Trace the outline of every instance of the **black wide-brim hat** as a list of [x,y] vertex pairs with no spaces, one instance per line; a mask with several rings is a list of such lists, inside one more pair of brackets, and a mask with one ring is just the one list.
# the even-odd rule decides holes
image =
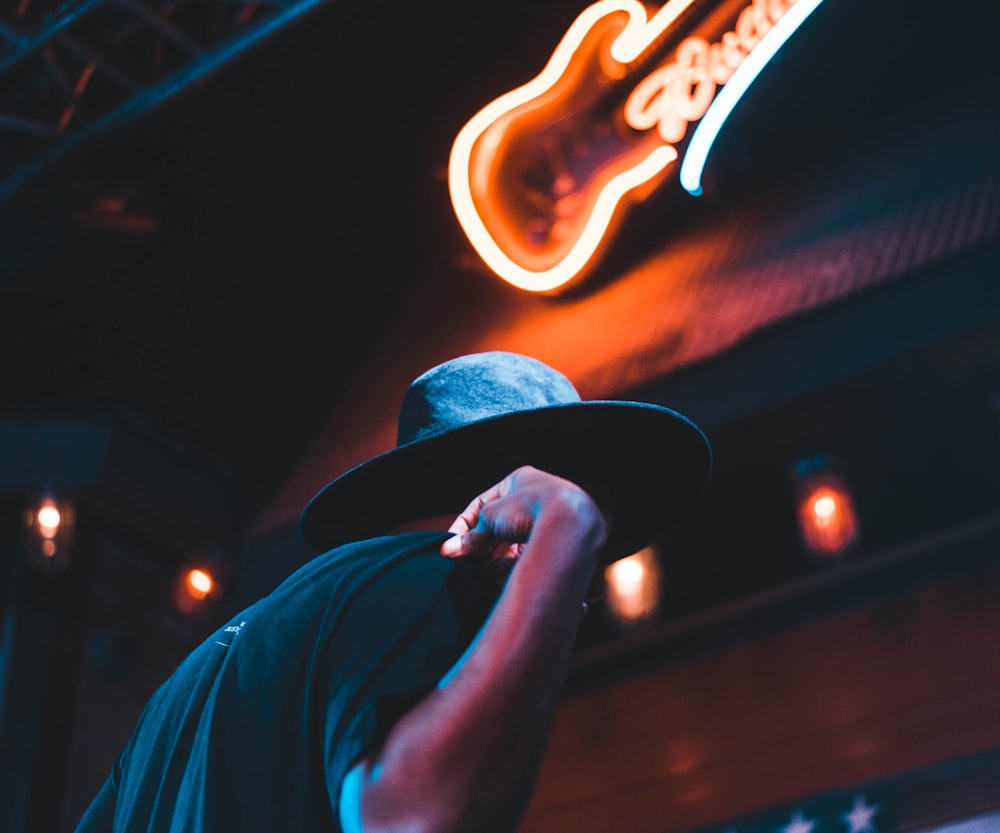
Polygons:
[[470,501],[522,465],[530,465],[575,482],[593,496],[612,520],[604,560],[623,558],[652,543],[705,492],[711,469],[711,448],[704,434],[693,422],[673,410],[643,402],[583,400],[566,377],[539,361],[514,353],[486,352],[459,357],[429,370],[411,384],[402,403],[396,447],[353,468],[328,484],[309,502],[300,521],[303,540],[322,551],[347,542],[382,535],[397,525],[464,510]]

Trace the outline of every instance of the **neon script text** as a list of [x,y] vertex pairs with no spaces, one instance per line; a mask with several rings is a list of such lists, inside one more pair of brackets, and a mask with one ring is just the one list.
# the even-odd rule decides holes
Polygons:
[[449,187],[455,213],[472,246],[494,272],[517,287],[536,292],[555,292],[586,271],[617,227],[628,205],[656,191],[672,170],[691,125],[706,115],[717,93],[797,2],[794,0],[723,0],[699,26],[699,31],[677,42],[673,29],[679,28],[693,0],[670,0],[651,17],[637,0],[600,0],[576,17],[538,77],[487,104],[461,129],[453,144],[449,161]]

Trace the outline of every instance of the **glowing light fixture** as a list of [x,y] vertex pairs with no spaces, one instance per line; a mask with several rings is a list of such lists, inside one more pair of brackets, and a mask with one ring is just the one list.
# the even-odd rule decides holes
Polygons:
[[209,596],[215,586],[215,581],[211,574],[200,568],[193,568],[188,570],[185,579],[188,593],[196,599],[201,600]]
[[[654,177],[677,158],[677,151],[669,145],[659,146],[630,168],[600,179],[602,183],[574,243],[548,268],[526,265],[516,256],[512,257],[508,243],[496,240],[497,228],[489,219],[491,212],[478,204],[474,192],[485,189],[490,179],[492,161],[508,131],[509,116],[516,110],[542,101],[548,110],[547,97],[570,69],[575,57],[594,26],[610,14],[625,12],[628,22],[611,46],[611,58],[622,64],[635,60],[671,25],[694,0],[671,0],[649,20],[645,8],[634,0],[600,0],[579,15],[558,45],[542,72],[529,82],[496,99],[478,112],[460,131],[453,143],[449,161],[449,189],[456,214],[470,242],[489,267],[502,278],[517,287],[534,292],[547,292],[561,287],[582,271],[599,246],[618,204],[627,193]],[[486,161],[474,159],[477,143],[481,143]]]
[[845,480],[823,457],[800,462],[797,467],[797,518],[800,537],[807,550],[813,555],[822,559],[830,559],[842,557],[854,549],[859,539],[859,522],[852,494]]
[[207,613],[221,596],[224,588],[224,564],[219,554],[214,551],[193,558],[181,567],[175,579],[172,596],[175,611],[185,618],[199,617]]
[[72,501],[50,494],[43,494],[35,499],[24,514],[24,523],[27,534],[29,561],[39,570],[48,574],[62,573],[70,563],[75,534],[76,520],[75,510]]
[[605,569],[605,604],[610,615],[619,623],[626,626],[633,626],[651,619],[659,610],[661,598],[660,571],[659,560],[655,549],[648,547],[632,555],[614,562]]
[[722,127],[736,105],[759,74],[782,46],[823,0],[797,0],[763,37],[757,45],[735,71],[709,107],[695,129],[680,167],[679,182],[691,194],[697,196],[702,193],[701,177],[710,151]]
[[690,29],[692,0],[670,0],[654,11],[637,0],[598,0],[576,17],[538,76],[487,104],[462,127],[452,145],[448,168],[449,189],[456,216],[472,247],[499,277],[524,290],[546,293],[560,290],[588,268],[630,204],[649,196],[672,172],[691,127],[712,113],[709,125],[689,141],[685,157],[687,190],[699,194],[703,165],[721,125],[755,77],[821,0],[759,0],[719,2],[680,44],[669,36],[678,25]]

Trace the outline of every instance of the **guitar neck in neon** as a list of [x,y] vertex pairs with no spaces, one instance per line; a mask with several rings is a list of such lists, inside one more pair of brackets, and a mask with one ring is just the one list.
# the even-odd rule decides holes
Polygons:
[[[724,0],[705,12],[699,0],[670,0],[651,17],[637,0],[600,0],[586,9],[571,25],[541,72],[534,79],[487,104],[461,129],[453,144],[449,161],[449,188],[456,215],[472,246],[495,273],[517,287],[536,292],[556,292],[590,270],[632,204],[657,189],[673,173],[683,145],[698,152],[693,164],[684,159],[682,183],[693,193],[700,193],[701,165],[721,124],[753,78],[821,0]],[[710,124],[697,145],[688,133],[699,120]],[[726,97],[719,92],[729,86],[738,93]]]

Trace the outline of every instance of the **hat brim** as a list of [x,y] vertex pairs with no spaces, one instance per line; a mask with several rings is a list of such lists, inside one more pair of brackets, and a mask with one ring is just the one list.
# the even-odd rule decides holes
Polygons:
[[671,410],[648,403],[592,400],[506,414],[465,425],[455,430],[404,444],[371,459],[333,480],[312,499],[301,516],[300,531],[305,542],[322,551],[345,543],[384,534],[396,525],[463,510],[471,500],[521,465],[530,465],[575,482],[595,497],[612,517],[612,527],[605,550],[607,562],[625,557],[650,544],[705,491],[711,470],[711,448],[703,432],[687,418]]

